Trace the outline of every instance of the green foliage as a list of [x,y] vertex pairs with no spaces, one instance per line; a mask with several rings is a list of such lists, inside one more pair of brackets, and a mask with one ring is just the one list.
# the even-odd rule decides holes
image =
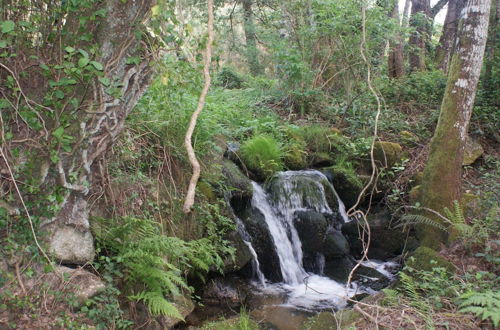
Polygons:
[[242,76],[232,68],[228,67],[224,67],[217,73],[215,81],[215,85],[218,86],[229,89],[238,89],[242,87],[244,81]]
[[330,152],[332,147],[332,137],[336,134],[327,127],[319,125],[301,126],[300,134],[306,143],[308,148],[312,152]]
[[283,168],[283,153],[280,144],[272,137],[265,135],[256,135],[243,143],[241,147],[241,156],[244,163],[249,169],[265,179]]
[[173,304],[166,298],[181,295],[184,291],[191,292],[184,276],[191,272],[202,274],[207,272],[211,265],[222,266],[222,258],[218,255],[218,251],[208,238],[187,242],[175,237],[169,237],[161,234],[158,224],[148,219],[140,219],[128,217],[118,219],[110,219],[96,218],[93,222],[93,229],[98,245],[111,256],[111,260],[119,265],[122,273],[126,274],[125,279],[129,300],[144,301],[153,315],[162,315],[182,318]]
[[465,313],[471,313],[477,316],[482,320],[491,320],[495,328],[499,326],[500,322],[500,292],[496,291],[497,292],[490,291],[482,292],[470,291],[463,294],[459,297],[460,301],[459,306],[460,310],[458,311]]

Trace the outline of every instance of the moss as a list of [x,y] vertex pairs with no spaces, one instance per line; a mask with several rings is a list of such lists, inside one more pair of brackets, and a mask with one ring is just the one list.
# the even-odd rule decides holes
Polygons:
[[217,196],[214,190],[210,184],[206,182],[202,181],[200,181],[197,186],[198,191],[204,196],[206,197],[209,202],[213,203],[217,202]]
[[333,174],[332,177],[332,181],[335,189],[347,207],[351,207],[355,204],[360,193],[363,187],[363,183],[358,176],[352,164],[344,161],[338,162],[334,165],[326,169]]
[[294,170],[298,170],[306,168],[308,164],[307,159],[306,144],[304,140],[296,139],[289,142],[285,148],[284,156],[284,160],[285,166],[289,169]]
[[311,154],[310,154],[308,162],[311,166],[315,167],[326,166],[330,166],[334,164],[334,160],[329,153],[323,152],[315,152]]
[[243,174],[236,164],[229,160],[224,160],[222,170],[224,181],[226,188],[232,191],[232,195],[251,197],[253,192],[252,184],[248,177]]
[[318,125],[309,125],[301,128],[300,133],[301,136],[306,143],[309,150],[313,152],[318,152],[327,153],[331,151],[332,145],[331,137],[338,135],[338,130],[332,130],[331,128]]
[[411,179],[413,182],[413,186],[417,186],[421,184],[423,179],[423,172],[421,171],[414,174]]
[[384,141],[380,141],[375,143],[374,150],[374,157],[377,163],[383,167],[390,168],[402,159],[402,148],[400,144],[391,142]]
[[413,143],[415,143],[419,141],[419,137],[413,133],[405,130],[400,132],[400,137],[401,137],[403,141]]
[[440,255],[434,250],[428,247],[420,246],[414,252],[409,259],[406,260],[406,265],[418,270],[430,271],[434,268],[441,267],[445,269],[450,272],[454,272],[454,268],[453,264]]
[[256,322],[248,318],[245,314],[244,316],[234,317],[224,320],[217,321],[208,323],[204,325],[201,329],[206,330],[238,330],[242,329],[251,330],[256,330],[260,329]]

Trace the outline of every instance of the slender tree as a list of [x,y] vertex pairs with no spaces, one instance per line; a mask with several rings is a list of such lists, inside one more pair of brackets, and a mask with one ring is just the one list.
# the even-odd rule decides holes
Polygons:
[[[456,50],[451,59],[447,85],[441,107],[438,123],[433,137],[430,144],[430,153],[424,172],[423,180],[420,192],[420,201],[422,206],[440,212],[446,207],[451,207],[454,200],[460,200],[461,192],[461,178],[464,149],[478,82],[481,70],[487,36],[490,7],[490,0],[468,0],[463,12],[463,18],[459,24],[459,38]],[[419,230],[422,245],[437,248],[440,242],[445,242],[446,237],[434,228],[423,226]]]
[[443,31],[439,41],[439,45],[436,51],[436,62],[439,68],[445,72],[447,72],[450,60],[456,40],[458,25],[460,14],[465,4],[466,0],[449,0],[447,13],[443,27]]
[[[399,31],[396,36],[395,40],[390,40],[389,44],[390,48],[388,59],[388,73],[389,77],[394,78],[398,78],[404,76],[405,72],[404,63],[404,49],[402,39]],[[392,5],[390,9],[390,15],[393,20],[400,26],[399,8],[398,1],[392,1]]]
[[409,40],[410,51],[409,55],[410,71],[419,71],[425,69],[425,65],[426,43],[429,36],[429,29],[431,9],[429,0],[412,0],[410,24],[413,30]]
[[262,73],[262,68],[260,64],[259,58],[259,54],[257,46],[257,40],[256,33],[253,10],[252,8],[253,2],[252,0],[241,0],[242,5],[243,9],[244,21],[244,29],[246,44],[246,53],[247,61],[250,71],[253,76],[258,75]]

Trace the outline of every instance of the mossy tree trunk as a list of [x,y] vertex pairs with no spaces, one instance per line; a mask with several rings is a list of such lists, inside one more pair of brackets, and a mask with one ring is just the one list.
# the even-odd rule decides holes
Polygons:
[[254,76],[262,74],[262,68],[259,59],[259,54],[257,46],[257,41],[253,10],[252,8],[253,2],[252,0],[241,0],[243,8],[244,20],[244,29],[246,44],[246,54],[247,62],[249,67],[250,73]]
[[[484,88],[492,100],[495,93],[499,93],[500,89],[500,79],[495,77],[494,72],[498,72],[498,67],[500,63],[500,54],[499,50],[500,46],[500,31],[498,21],[500,18],[500,0],[492,0],[490,19],[490,26],[488,34],[488,39],[485,52],[485,68],[482,82]],[[496,99],[497,104],[499,106],[500,100]]]
[[[13,15],[16,27],[22,26],[29,18],[36,30],[32,32],[18,28],[12,31],[19,34],[9,43],[11,53],[20,53],[19,57],[1,58],[0,79],[16,79],[25,96],[22,100],[18,99],[16,89],[0,84],[0,90],[12,106],[2,110],[3,129],[13,136],[9,141],[1,141],[8,160],[0,164],[2,170],[10,163],[16,170],[15,175],[20,181],[30,182],[32,188],[20,187],[30,213],[42,223],[50,250],[60,262],[88,263],[93,255],[93,242],[88,223],[89,211],[87,200],[98,172],[96,165],[123,130],[126,118],[150,83],[151,73],[150,61],[152,56],[150,45],[154,40],[146,37],[144,22],[150,15],[154,0],[128,1],[108,0],[104,1],[50,2],[40,0],[22,3],[13,2],[8,7],[14,12],[34,12],[30,15]],[[20,108],[32,120],[26,121],[18,116]],[[37,9],[47,5],[46,15]],[[20,198],[15,203],[20,206]]]
[[460,14],[465,4],[466,0],[449,0],[448,4],[448,8],[445,20],[443,27],[443,31],[439,41],[439,45],[436,50],[436,62],[438,66],[442,71],[447,72],[450,61],[453,51],[456,39],[458,26],[458,22],[460,17]]
[[[405,75],[404,60],[404,49],[402,39],[400,33],[398,32],[395,39],[389,42],[390,50],[388,58],[388,73],[389,77],[394,78],[399,78]],[[400,22],[399,13],[399,9],[398,0],[392,2],[392,8],[390,8],[390,16],[399,26]]]
[[[447,84],[436,129],[430,144],[429,158],[425,168],[420,194],[421,205],[442,213],[445,207],[451,208],[453,201],[460,200],[462,164],[467,133],[482,65],[487,36],[490,4],[490,0],[469,0],[463,12],[463,18],[459,24],[459,38],[456,50],[451,60]],[[433,227],[423,226],[418,230],[422,245],[435,248],[446,241],[446,235]]]

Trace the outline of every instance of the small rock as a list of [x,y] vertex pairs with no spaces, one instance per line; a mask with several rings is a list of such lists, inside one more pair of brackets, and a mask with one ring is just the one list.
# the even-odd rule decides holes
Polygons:
[[473,164],[484,152],[484,150],[481,145],[477,141],[470,137],[467,137],[464,152],[464,156],[462,164],[464,166]]
[[386,168],[390,168],[396,164],[397,162],[401,161],[402,153],[402,148],[400,144],[391,142],[384,141],[380,141],[375,143],[374,148],[374,157],[377,163]]

